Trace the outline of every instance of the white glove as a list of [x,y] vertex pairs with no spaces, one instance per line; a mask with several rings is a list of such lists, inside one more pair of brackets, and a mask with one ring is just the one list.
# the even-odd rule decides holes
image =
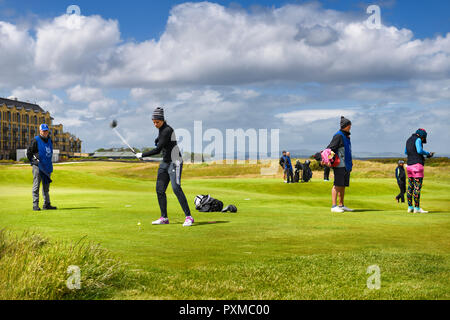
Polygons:
[[135,154],[138,159],[141,159],[143,154],[141,153],[137,153]]

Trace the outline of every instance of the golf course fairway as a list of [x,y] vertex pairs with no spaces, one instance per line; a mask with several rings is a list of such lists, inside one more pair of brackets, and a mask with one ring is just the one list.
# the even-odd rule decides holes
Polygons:
[[[0,165],[0,227],[11,237],[39,236],[48,240],[32,257],[43,260],[39,262],[45,270],[45,255],[52,252],[44,248],[55,243],[96,243],[123,266],[123,275],[129,280],[113,279],[107,285],[109,290],[82,292],[90,283],[83,276],[88,265],[85,261],[70,261],[70,256],[63,262],[51,262],[62,265],[54,275],[54,282],[39,282],[39,278],[45,276],[36,269],[22,272],[32,272],[31,281],[9,275],[11,263],[3,263],[0,255],[1,299],[223,299],[450,299],[450,170],[448,166],[426,168],[421,205],[430,214],[407,214],[407,204],[399,204],[394,199],[398,192],[394,174],[395,165],[384,165],[361,161],[356,167],[346,194],[346,205],[356,210],[350,213],[330,213],[332,182],[322,181],[320,172],[315,172],[310,183],[285,184],[280,176],[258,176],[259,165],[240,166],[186,165],[183,169],[182,185],[196,222],[193,227],[183,227],[184,215],[169,185],[168,198],[169,225],[152,226],[150,222],[160,217],[155,188],[157,164],[96,162],[56,165],[50,191],[51,203],[59,208],[55,211],[32,211],[32,175],[30,165]],[[195,211],[193,200],[197,194],[209,194],[225,203],[237,205],[238,213],[200,213]],[[81,265],[81,289],[69,294],[65,290],[68,264]],[[377,265],[380,271],[380,289],[369,289],[368,280],[372,273],[367,273],[368,267]],[[33,284],[54,283],[57,294],[33,293]],[[11,261],[15,261],[9,251]]]

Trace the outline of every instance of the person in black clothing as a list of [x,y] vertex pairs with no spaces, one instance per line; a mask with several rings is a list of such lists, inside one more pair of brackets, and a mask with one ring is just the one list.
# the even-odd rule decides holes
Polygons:
[[181,187],[181,176],[183,163],[180,151],[178,147],[174,131],[167,123],[164,118],[164,110],[161,108],[156,108],[153,113],[152,119],[155,127],[159,130],[158,138],[155,140],[156,148],[143,154],[141,153],[135,154],[138,159],[162,153],[163,157],[159,167],[156,186],[156,190],[161,213],[161,218],[151,223],[155,225],[169,224],[167,212],[167,203],[166,192],[169,182],[171,182],[174,194],[176,195],[185,215],[185,221],[183,226],[190,226],[195,222],[191,215],[189,206],[184,193]]
[[286,181],[285,163],[286,152],[287,151],[283,151],[282,154],[281,159],[280,157],[279,163],[282,168],[284,176],[283,175],[283,180]]
[[330,167],[326,166],[324,166],[324,181],[329,181],[330,169]]
[[320,167],[324,169],[324,181],[329,181],[330,169],[331,168],[327,166],[323,166],[321,162],[322,162],[321,152],[319,152],[312,156],[318,163]]
[[398,185],[400,189],[400,192],[396,197],[397,202],[401,201],[403,203],[405,202],[406,184],[406,175],[404,167],[404,161],[400,160],[396,169],[395,173]]

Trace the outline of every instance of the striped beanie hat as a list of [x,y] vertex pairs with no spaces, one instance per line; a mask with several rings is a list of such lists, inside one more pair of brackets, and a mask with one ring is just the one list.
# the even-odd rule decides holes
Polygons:
[[164,120],[162,121],[166,120],[164,118],[164,109],[159,107],[158,107],[153,111],[152,120]]

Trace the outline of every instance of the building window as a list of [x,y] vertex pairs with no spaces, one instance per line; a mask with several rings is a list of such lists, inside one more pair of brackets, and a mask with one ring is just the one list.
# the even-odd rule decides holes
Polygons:
[[11,121],[11,114],[8,110],[7,115],[8,122],[9,121]]
[[29,115],[26,115],[26,123],[29,124]]

